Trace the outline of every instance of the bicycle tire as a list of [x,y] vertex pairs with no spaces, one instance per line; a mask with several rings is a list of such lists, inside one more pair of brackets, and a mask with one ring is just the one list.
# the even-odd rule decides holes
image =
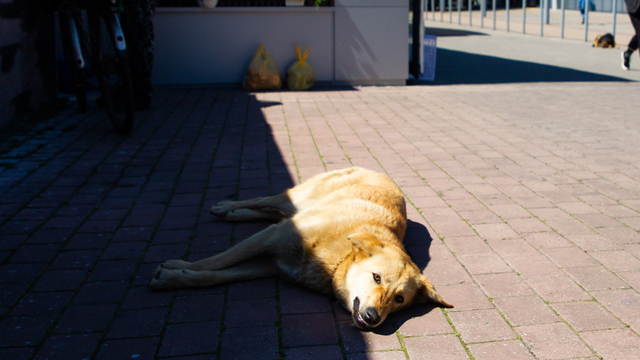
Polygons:
[[92,40],[95,70],[107,113],[116,131],[121,134],[128,134],[133,126],[135,115],[135,108],[132,82],[126,50],[120,50],[116,48],[114,22],[108,17],[114,14],[100,14],[94,13],[90,18],[92,30]]

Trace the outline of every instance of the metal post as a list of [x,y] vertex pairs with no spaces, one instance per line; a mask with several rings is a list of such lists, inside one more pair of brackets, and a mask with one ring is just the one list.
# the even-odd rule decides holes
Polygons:
[[440,0],[440,21],[443,22],[444,16],[444,10],[445,0]]
[[436,12],[435,9],[435,0],[431,0],[432,17],[432,20],[435,21]]
[[588,41],[588,30],[589,16],[588,18],[589,12],[589,0],[585,0],[585,24],[584,37],[584,41]]
[[613,2],[612,7],[613,5],[612,12],[612,34],[614,37],[615,39],[616,30],[617,12],[617,0],[613,0]]
[[545,5],[545,0],[540,0],[540,11],[541,9],[540,16],[540,36],[543,37],[544,19],[544,14],[545,8],[544,3]]
[[492,3],[493,21],[493,30],[496,30],[496,0],[493,0]]
[[564,37],[565,18],[565,0],[561,0],[561,21],[560,38],[563,39]]
[[510,30],[510,23],[509,25],[510,19],[510,11],[509,13],[510,7],[510,0],[505,0],[506,4],[506,31],[509,32]]
[[[549,24],[550,22],[549,16],[550,14],[550,2],[551,0],[545,0],[545,13],[544,11],[545,19],[545,24]],[[554,1],[556,0],[553,0]]]
[[479,0],[479,2],[481,13],[481,18],[480,20],[481,24],[481,28],[485,27],[484,26],[484,18],[486,15],[486,0]]
[[472,0],[468,0],[468,4],[469,18],[469,25],[472,26]]
[[448,5],[449,19],[449,23],[452,23],[452,0],[448,0]]
[[458,18],[458,25],[461,25],[461,1],[459,0],[456,1],[457,6]]
[[522,0],[523,16],[523,22],[522,33],[525,34],[526,34],[526,1],[528,0]]

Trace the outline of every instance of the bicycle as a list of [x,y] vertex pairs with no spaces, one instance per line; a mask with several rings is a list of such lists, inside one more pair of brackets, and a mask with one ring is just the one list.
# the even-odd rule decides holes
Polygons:
[[61,35],[66,58],[71,66],[74,85],[78,103],[79,111],[87,111],[87,85],[89,76],[96,76],[102,97],[100,102],[104,105],[107,113],[117,132],[121,134],[127,134],[133,126],[135,115],[135,107],[131,76],[129,68],[126,43],[120,22],[120,15],[123,11],[122,0],[61,0],[58,8],[60,20]]

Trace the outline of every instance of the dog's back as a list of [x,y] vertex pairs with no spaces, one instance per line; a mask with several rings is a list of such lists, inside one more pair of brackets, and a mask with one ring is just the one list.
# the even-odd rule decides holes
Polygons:
[[594,42],[593,47],[612,48],[616,48],[617,46],[615,42],[614,36],[610,33],[606,33],[606,34],[597,36]]

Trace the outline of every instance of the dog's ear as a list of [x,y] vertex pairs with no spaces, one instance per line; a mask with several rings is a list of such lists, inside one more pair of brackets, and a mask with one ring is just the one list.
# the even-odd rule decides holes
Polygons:
[[422,303],[432,302],[443,307],[450,308],[454,306],[444,300],[436,291],[431,282],[421,275],[420,277],[418,290],[416,293],[417,298],[415,302]]
[[362,228],[359,228],[352,234],[347,237],[352,243],[354,247],[359,251],[370,255],[378,249],[384,248],[384,244],[379,240],[373,234]]

